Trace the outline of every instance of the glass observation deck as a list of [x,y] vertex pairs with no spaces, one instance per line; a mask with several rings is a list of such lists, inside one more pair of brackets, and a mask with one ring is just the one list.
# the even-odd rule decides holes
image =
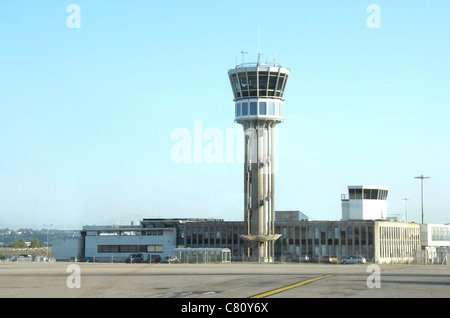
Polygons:
[[233,91],[235,104],[235,114],[236,120],[257,119],[273,119],[279,121],[283,121],[283,105],[285,88],[290,74],[290,70],[277,65],[269,65],[253,63],[237,65],[235,68],[228,71],[229,77]]
[[277,66],[252,66],[252,64],[242,64],[229,71],[229,75],[234,95],[235,100],[246,98],[272,98],[284,100],[284,92],[290,71],[288,69]]

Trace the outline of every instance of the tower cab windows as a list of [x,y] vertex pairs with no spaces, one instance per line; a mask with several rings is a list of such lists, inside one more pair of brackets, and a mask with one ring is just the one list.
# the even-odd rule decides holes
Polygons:
[[254,116],[263,118],[270,117],[279,117],[283,116],[282,107],[282,103],[276,103],[268,100],[266,101],[258,101],[260,102],[253,101],[240,103],[236,103],[235,108],[235,116],[238,117]]
[[352,200],[362,200],[360,199],[369,200],[387,200],[388,190],[380,189],[349,189],[349,199]]
[[259,105],[259,115],[266,115],[266,102],[260,102]]
[[256,116],[257,114],[257,102],[250,102],[250,116]]
[[248,103],[242,103],[242,116],[248,116]]

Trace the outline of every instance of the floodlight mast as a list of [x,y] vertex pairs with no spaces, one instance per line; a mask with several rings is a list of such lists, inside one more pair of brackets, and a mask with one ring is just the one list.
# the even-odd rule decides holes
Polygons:
[[420,176],[414,177],[417,179],[421,179],[421,213],[422,219],[421,223],[424,224],[424,203],[423,186],[423,181],[424,179],[428,179],[431,177],[426,177],[422,175]]
[[291,71],[276,64],[276,59],[271,63],[261,63],[260,54],[258,47],[258,59],[256,63],[243,63],[228,71],[229,77],[234,95],[235,109],[235,122],[241,124],[244,130],[245,146],[244,181],[244,216],[246,233],[240,236],[244,239],[248,259],[260,262],[274,262],[274,243],[281,235],[275,234],[274,217],[275,208],[274,203],[274,176],[276,168],[274,157],[275,157],[276,140],[274,132],[275,126],[284,121],[283,106],[285,88]]

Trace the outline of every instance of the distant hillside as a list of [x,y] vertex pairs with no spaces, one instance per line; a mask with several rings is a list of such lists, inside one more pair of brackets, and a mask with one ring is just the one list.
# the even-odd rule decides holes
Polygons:
[[26,242],[31,242],[32,238],[37,238],[40,244],[44,246],[47,242],[47,234],[48,232],[49,246],[51,246],[52,239],[59,238],[70,238],[79,236],[79,231],[75,230],[63,230],[49,229],[47,233],[47,229],[38,230],[30,229],[23,228],[23,229],[14,230],[6,229],[0,229],[0,246],[5,246],[7,247],[12,246],[15,241],[19,241],[23,239]]

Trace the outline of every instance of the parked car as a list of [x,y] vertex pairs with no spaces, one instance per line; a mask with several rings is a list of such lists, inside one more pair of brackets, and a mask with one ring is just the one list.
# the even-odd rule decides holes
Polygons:
[[359,255],[355,256],[350,256],[342,259],[341,262],[343,264],[362,264],[366,263],[366,258],[361,256],[357,256]]
[[153,263],[160,263],[161,261],[161,256],[159,255],[149,255],[148,262]]
[[144,255],[141,253],[137,253],[139,254],[130,254],[130,256],[126,259],[126,263],[141,263],[145,261],[144,259]]
[[24,254],[20,254],[19,256],[18,254],[17,260],[20,261],[32,261],[33,258],[32,255]]
[[173,258],[169,256],[166,256],[165,258],[161,260],[161,263],[175,263],[179,262],[177,258]]
[[338,258],[335,256],[323,256],[322,259],[323,262],[326,263],[338,263]]

